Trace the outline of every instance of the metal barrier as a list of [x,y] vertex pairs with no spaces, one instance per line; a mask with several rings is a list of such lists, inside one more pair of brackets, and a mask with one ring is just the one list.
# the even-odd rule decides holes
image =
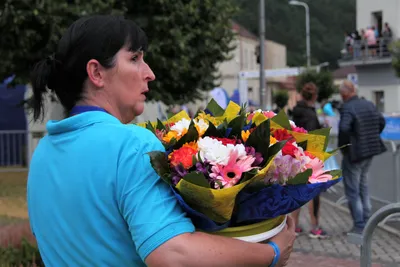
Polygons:
[[13,168],[22,168],[27,166],[28,158],[27,150],[28,144],[28,132],[23,130],[18,131],[0,131],[0,167]]
[[[378,156],[374,157],[369,172],[369,177],[368,181],[369,185],[369,193],[370,197],[374,202],[378,208],[388,204],[400,202],[400,143],[390,140],[383,140],[388,150],[384,153]],[[340,196],[335,202],[335,204],[341,206],[347,204],[347,200],[344,194],[344,186],[342,182],[336,185],[334,189],[327,191],[333,195]],[[381,223],[382,226],[394,221],[400,221],[400,215],[396,214],[385,218]],[[340,153],[335,156],[338,162],[341,162],[342,157]],[[337,138],[335,137],[331,137],[332,142],[336,142]],[[336,144],[332,143],[333,148],[338,146]]]
[[0,172],[22,171],[26,170],[29,166],[30,160],[34,150],[36,147],[40,139],[44,136],[44,132],[31,131],[19,130],[14,130],[10,131],[0,131]]
[[375,45],[368,45],[368,42],[365,40],[359,41],[355,40],[353,43],[348,46],[344,43],[344,49],[342,52],[342,60],[346,61],[353,60],[365,60],[377,58],[390,57],[391,53],[389,50],[389,46],[392,41],[392,38],[377,38]]
[[371,248],[372,236],[375,230],[380,222],[397,213],[400,213],[400,203],[394,203],[385,206],[380,209],[375,213],[373,215],[368,221],[363,231],[362,235],[352,234],[348,234],[348,241],[351,243],[361,245],[360,252],[360,260],[361,258],[360,265],[362,267],[371,267],[372,262],[371,261]]
[[[374,157],[369,172],[369,195],[373,200],[385,205],[396,202],[400,202],[400,144],[390,140],[383,140],[388,150],[384,153],[378,156]],[[341,205],[345,204],[347,201],[344,195],[336,201],[336,204]],[[339,153],[335,158],[340,162],[342,157]],[[344,186],[340,183],[337,188]]]
[[384,153],[378,156],[374,157],[369,173],[369,191],[372,199],[384,204],[388,204],[393,203],[400,202],[399,171],[400,157],[399,159],[400,151],[400,144],[396,144],[394,141],[386,140],[384,142],[388,150]]

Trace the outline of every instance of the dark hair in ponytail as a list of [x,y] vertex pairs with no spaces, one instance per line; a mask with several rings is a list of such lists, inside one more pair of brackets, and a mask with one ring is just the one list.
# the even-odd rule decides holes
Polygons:
[[33,104],[34,121],[38,120],[43,114],[44,110],[43,109],[43,95],[47,93],[48,89],[48,85],[51,79],[55,74],[57,66],[56,67],[57,63],[53,56],[49,56],[49,57],[37,63],[34,68],[31,74],[31,81],[33,93],[33,99],[32,106]]
[[76,21],[69,27],[60,40],[55,54],[37,63],[34,68],[31,75],[31,80],[33,95],[33,108],[35,121],[42,117],[44,110],[44,95],[50,90],[54,92],[67,112],[71,110],[82,97],[84,84],[88,76],[86,69],[87,62],[92,59],[98,60],[101,65],[106,68],[112,68],[115,64],[115,55],[124,47],[131,51],[143,50],[147,50],[147,38],[145,34],[133,21],[127,20],[120,16],[102,15],[96,15],[82,18]]
[[304,100],[308,101],[312,100],[312,98],[318,94],[318,89],[316,85],[312,82],[305,83],[301,91],[301,94]]

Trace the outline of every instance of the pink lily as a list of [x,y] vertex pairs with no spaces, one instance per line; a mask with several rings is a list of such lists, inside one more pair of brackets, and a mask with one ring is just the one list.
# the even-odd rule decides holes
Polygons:
[[332,175],[325,173],[324,166],[324,162],[317,158],[313,158],[306,166],[308,168],[312,168],[312,174],[309,178],[309,182],[312,183],[317,183],[326,182],[332,180]]

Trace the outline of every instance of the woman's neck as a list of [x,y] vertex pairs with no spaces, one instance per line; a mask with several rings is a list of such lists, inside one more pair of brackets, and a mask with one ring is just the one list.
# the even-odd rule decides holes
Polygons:
[[123,119],[118,109],[113,108],[113,104],[112,106],[109,101],[94,100],[88,99],[81,99],[83,100],[78,101],[76,105],[77,106],[93,106],[102,108],[115,117],[121,121],[123,121]]

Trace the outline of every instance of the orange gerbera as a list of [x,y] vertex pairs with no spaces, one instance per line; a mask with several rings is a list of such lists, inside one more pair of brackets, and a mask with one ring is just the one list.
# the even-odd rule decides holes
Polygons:
[[182,164],[185,169],[190,169],[193,165],[193,156],[196,156],[198,152],[196,148],[195,150],[192,146],[186,145],[172,152],[169,156],[170,164],[174,167],[180,165],[178,164]]

